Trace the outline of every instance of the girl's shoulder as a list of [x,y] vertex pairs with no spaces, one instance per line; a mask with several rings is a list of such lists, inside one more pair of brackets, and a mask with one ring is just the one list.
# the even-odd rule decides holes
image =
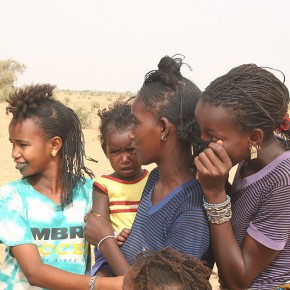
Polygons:
[[27,207],[27,203],[26,201],[32,193],[31,189],[32,187],[27,181],[25,178],[21,178],[23,179],[16,180],[8,183],[0,187],[0,204],[6,208],[12,209],[13,208],[18,211],[23,211]]
[[20,196],[24,194],[28,191],[30,187],[29,184],[25,178],[23,178],[5,184],[0,187],[0,200],[7,198],[12,199],[10,198]]

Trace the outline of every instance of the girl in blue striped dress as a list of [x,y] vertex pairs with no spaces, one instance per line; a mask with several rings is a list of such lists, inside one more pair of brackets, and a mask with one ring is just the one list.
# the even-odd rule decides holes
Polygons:
[[133,224],[130,235],[120,250],[114,238],[112,226],[103,218],[94,214],[87,215],[86,234],[87,240],[98,247],[110,265],[115,275],[124,275],[135,260],[136,256],[145,250],[158,251],[168,246],[177,250],[207,261],[212,266],[210,251],[210,243],[209,226],[202,202],[203,194],[200,184],[196,179],[193,171],[192,140],[198,140],[199,136],[195,126],[194,111],[201,92],[197,86],[189,80],[182,76],[180,69],[182,62],[182,58],[172,58],[167,56],[162,58],[158,66],[158,70],[152,71],[147,74],[143,85],[132,104],[131,113],[133,120],[133,127],[129,136],[139,161],[144,165],[156,163],[157,167],[152,170],[145,186],[136,217]]

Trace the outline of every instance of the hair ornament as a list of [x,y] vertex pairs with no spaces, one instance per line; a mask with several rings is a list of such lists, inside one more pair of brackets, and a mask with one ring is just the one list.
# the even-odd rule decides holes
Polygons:
[[282,121],[279,126],[279,129],[282,131],[288,131],[290,126],[290,120],[289,115],[290,114],[286,113],[283,120]]

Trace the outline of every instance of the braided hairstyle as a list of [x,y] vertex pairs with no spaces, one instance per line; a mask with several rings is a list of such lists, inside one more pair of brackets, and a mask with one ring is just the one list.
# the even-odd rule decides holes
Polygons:
[[289,100],[289,92],[286,86],[280,80],[267,70],[254,64],[245,64],[232,69],[226,74],[213,81],[204,91],[201,98],[202,102],[208,103],[214,106],[220,106],[233,113],[233,120],[240,129],[242,134],[258,128],[263,130],[267,139],[273,136],[273,132],[279,130],[279,134],[284,140],[288,150],[290,146],[290,134],[289,127],[285,130],[280,130],[280,126],[284,121],[288,110]]
[[212,289],[209,279],[212,270],[206,266],[203,262],[195,257],[181,253],[169,247],[167,247],[159,251],[155,252],[146,251],[137,257],[135,262],[132,266],[130,270],[132,282],[134,289],[143,290],[201,290],[205,290]]
[[131,110],[131,102],[134,97],[130,97],[130,98],[126,100],[121,96],[118,100],[108,106],[108,107],[98,111],[98,115],[100,119],[99,131],[100,133],[99,138],[102,148],[106,147],[106,138],[108,130],[113,127],[119,132],[123,132],[131,127],[132,123]]
[[32,119],[41,130],[44,138],[49,139],[58,136],[62,139],[62,145],[61,152],[62,164],[61,169],[62,182],[61,203],[63,208],[71,203],[73,198],[72,193],[73,189],[79,181],[85,182],[84,172],[93,178],[93,172],[84,165],[85,150],[84,147],[84,138],[79,119],[74,111],[57,100],[53,98],[53,91],[55,87],[49,84],[37,84],[18,89],[6,100],[9,104],[6,109],[7,114],[12,113],[14,120],[18,122],[27,119]]
[[158,65],[158,70],[154,70],[147,73],[143,85],[138,93],[138,97],[143,101],[147,110],[151,111],[156,116],[156,120],[158,120],[162,117],[166,117],[170,122],[174,124],[177,130],[177,136],[181,145],[199,142],[199,136],[194,116],[195,108],[198,101],[201,95],[201,91],[193,82],[182,76],[180,69],[183,64],[182,58],[174,56],[173,57],[165,56],[160,61]]

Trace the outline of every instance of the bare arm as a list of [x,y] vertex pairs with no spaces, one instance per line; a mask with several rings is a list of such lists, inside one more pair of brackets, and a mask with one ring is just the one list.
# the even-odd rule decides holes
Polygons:
[[273,260],[278,253],[278,251],[267,248],[255,240],[247,234],[243,243],[242,248],[239,247],[234,236],[230,222],[220,225],[210,224],[210,227],[212,239],[212,243],[216,261],[221,278],[229,289],[246,289],[259,273],[261,273],[266,266]]
[[[112,269],[116,275],[124,275],[127,271],[129,269],[130,265],[124,256],[119,247],[115,238],[110,238],[103,241],[100,246],[100,250],[102,254],[109,264]],[[114,235],[114,230],[110,222],[104,218],[93,213],[88,213],[85,219],[86,222],[85,231],[86,240],[91,244],[97,246],[100,240],[104,237],[110,235]]]
[[[74,274],[43,263],[39,254],[38,250],[36,246],[32,244],[23,245],[15,246],[11,248],[12,253],[17,260],[25,276],[31,285],[51,289],[64,290],[69,289],[88,290],[89,284],[91,277],[89,276]],[[95,290],[110,290],[122,290],[122,283],[123,277],[116,277],[114,278],[97,278],[95,282]]]
[[101,189],[94,185],[93,188],[93,205],[92,210],[93,212],[101,215],[108,220],[110,220],[110,219],[109,200],[108,195],[102,191],[101,190]]
[[[239,246],[235,238],[230,221],[223,224],[210,224],[213,248],[219,272],[228,289],[246,289],[253,280],[274,258],[278,253],[278,251],[267,248],[246,234],[242,247]],[[217,204],[224,202],[226,198],[225,186],[229,171],[232,166],[230,159],[222,145],[221,140],[216,143],[210,143],[209,147],[195,159],[195,164],[197,168],[199,180],[203,188],[206,199],[208,203]]]

